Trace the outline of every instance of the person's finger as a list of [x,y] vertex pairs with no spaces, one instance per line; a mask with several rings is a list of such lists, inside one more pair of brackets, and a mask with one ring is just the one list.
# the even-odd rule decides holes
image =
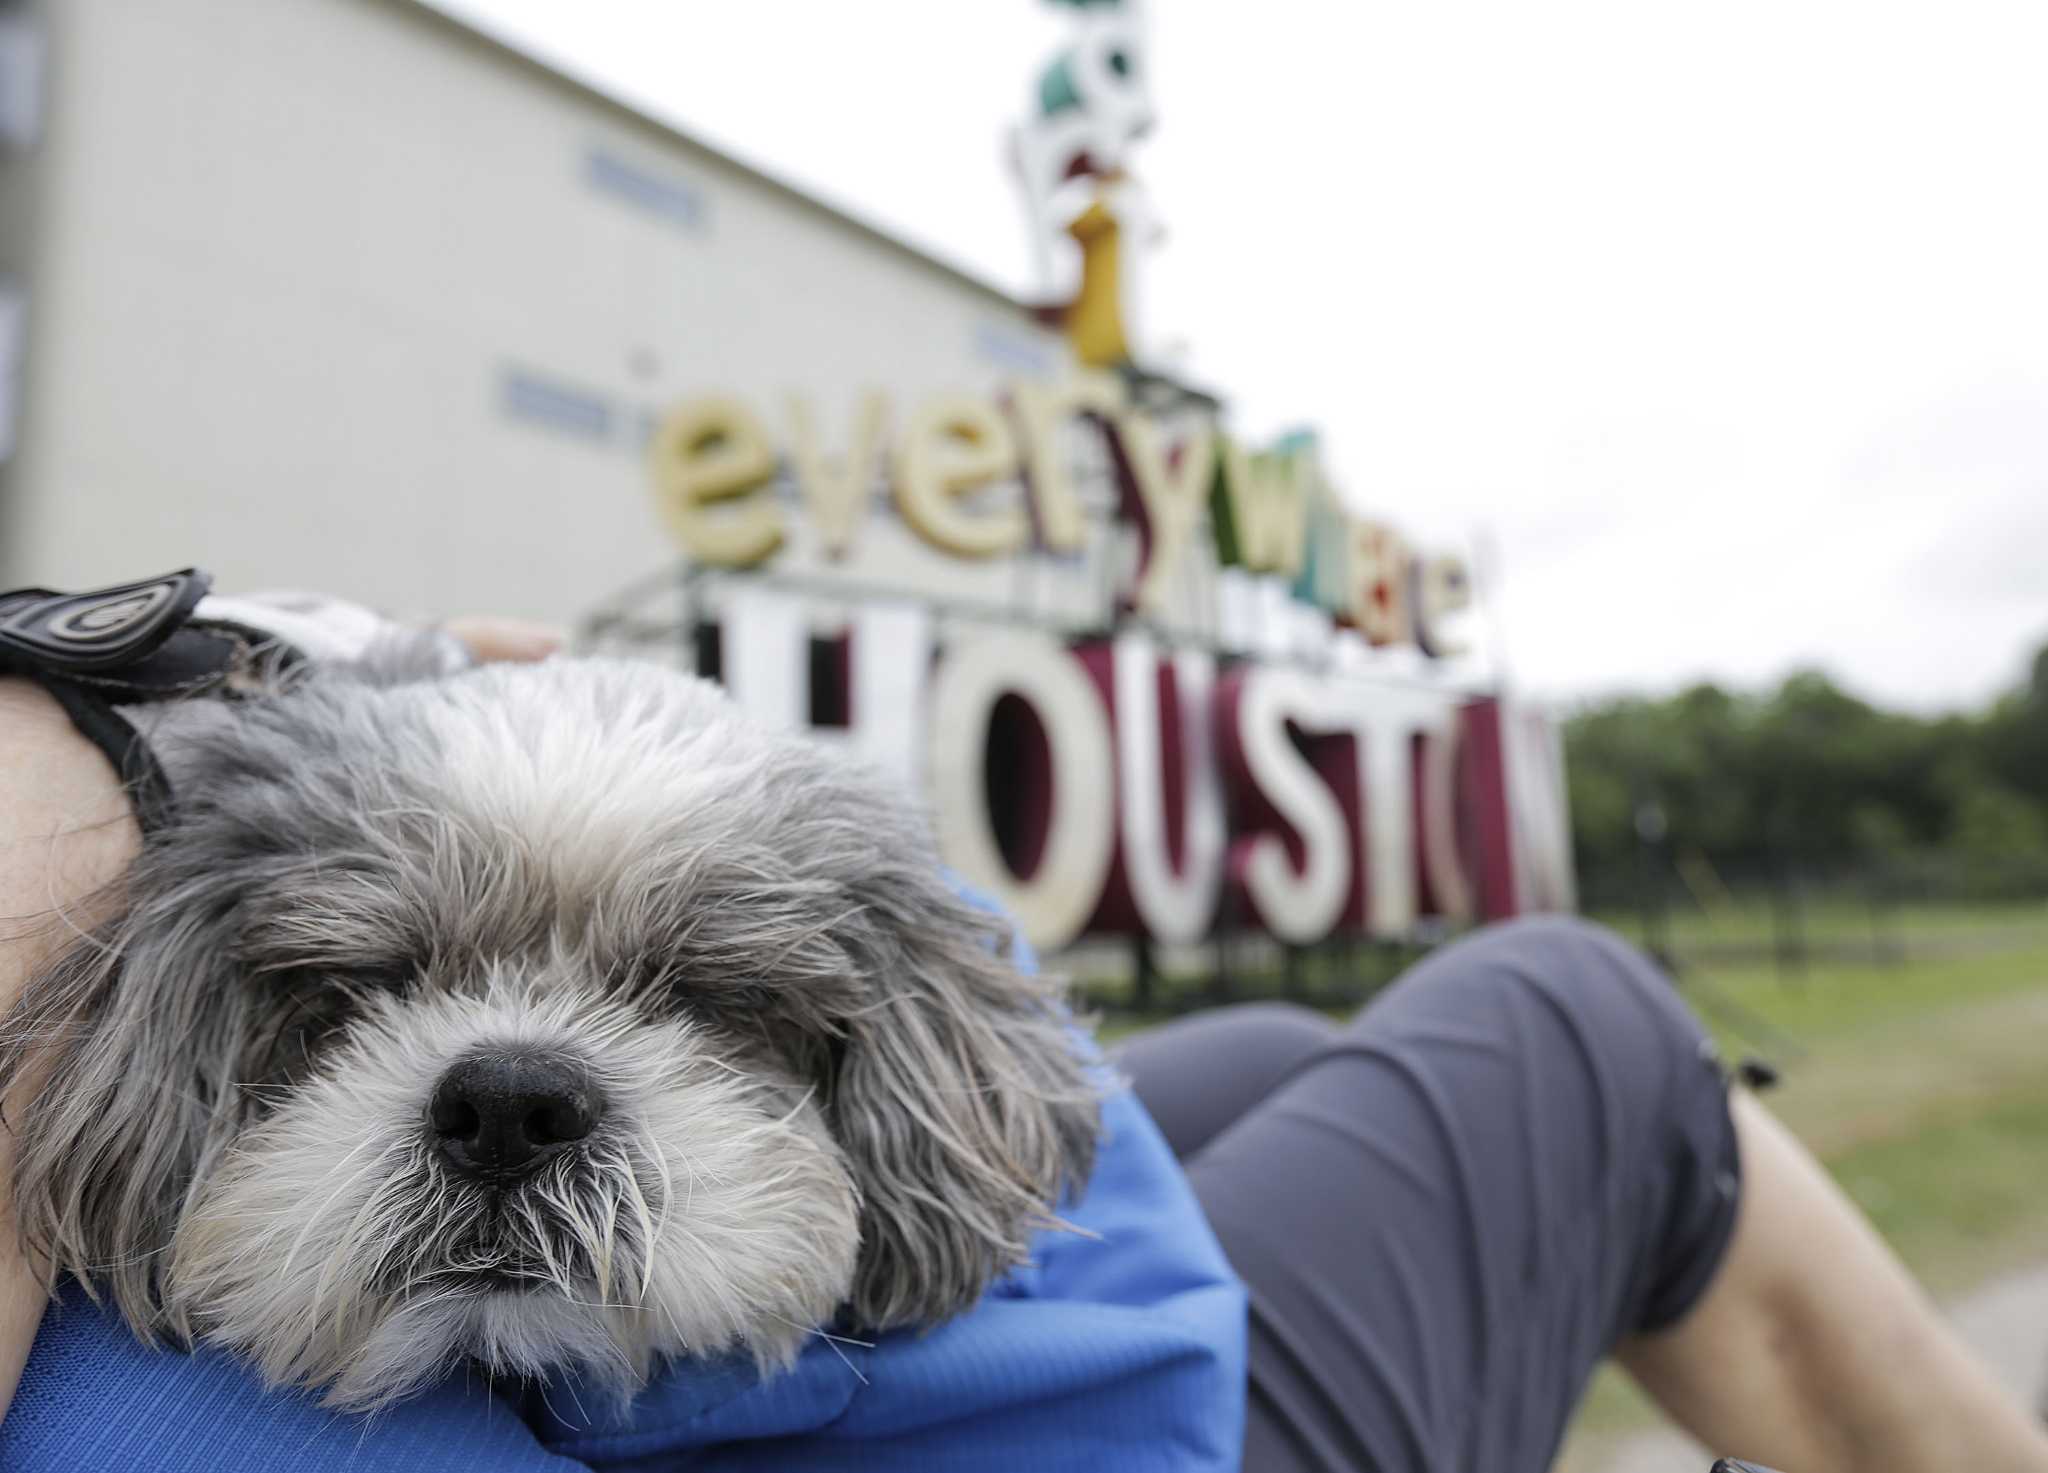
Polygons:
[[446,632],[462,642],[478,662],[530,662],[542,660],[560,651],[567,641],[560,630],[538,623],[496,616],[465,616],[447,621],[442,627]]

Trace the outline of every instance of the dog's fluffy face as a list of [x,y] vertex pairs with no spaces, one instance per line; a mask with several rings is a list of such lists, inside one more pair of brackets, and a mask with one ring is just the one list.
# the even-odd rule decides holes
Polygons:
[[[660,1356],[742,1350],[772,1369],[836,1314],[866,1329],[935,1322],[972,1304],[1090,1164],[1097,1111],[1052,989],[1007,965],[993,923],[944,887],[919,817],[884,785],[806,742],[749,727],[711,686],[641,665],[557,662],[410,682],[337,674],[252,702],[186,707],[158,736],[181,806],[131,871],[124,917],[33,983],[0,1046],[0,1084],[55,1038],[62,1051],[21,1129],[15,1190],[23,1232],[54,1266],[109,1294],[140,1334],[212,1338],[247,1356],[269,1380],[321,1386],[338,1405],[375,1406],[446,1372],[461,1356],[515,1374],[572,1366],[630,1393]],[[467,1060],[538,1058],[586,1085],[596,1122],[524,1175],[458,1170],[438,1133],[436,1088]]]

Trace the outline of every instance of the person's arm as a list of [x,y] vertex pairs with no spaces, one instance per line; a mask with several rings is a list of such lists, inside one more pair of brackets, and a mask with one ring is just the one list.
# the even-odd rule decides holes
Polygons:
[[[28,977],[97,919],[103,893],[118,882],[140,839],[119,782],[103,754],[75,732],[54,699],[27,681],[0,678],[0,1015],[12,1007]],[[6,1414],[47,1302],[40,1273],[22,1254],[11,1213],[12,1132],[0,1129],[0,1417]],[[36,1081],[23,1080],[3,1103],[8,1120],[20,1118]]]
[[1963,1345],[1880,1237],[1792,1135],[1748,1095],[1733,1100],[1744,1182],[1735,1236],[1723,1265],[1701,1301],[1674,1327],[1624,1343],[1618,1358],[1675,1420],[1718,1451],[1762,1459],[1795,1473],[2035,1473],[2048,1467],[2048,1438]]

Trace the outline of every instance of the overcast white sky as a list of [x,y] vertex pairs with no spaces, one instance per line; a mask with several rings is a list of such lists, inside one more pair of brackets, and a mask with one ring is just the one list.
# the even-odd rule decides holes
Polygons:
[[[1755,684],[1800,663],[1821,663],[1864,694],[1928,709],[1975,701],[2011,681],[2048,629],[2048,13],[2034,1],[1763,0],[1680,7],[1591,0],[1480,3],[1153,0],[1152,63],[1160,126],[1137,160],[1169,233],[1148,274],[1148,319],[1159,337],[1185,344],[1178,367],[1223,393],[1250,434],[1313,423],[1350,498],[1427,538],[1487,532],[1499,552],[1498,602],[1514,674],[1537,693],[1572,696],[1707,676]],[[636,104],[1009,287],[1027,286],[1024,236],[1000,141],[1063,30],[1061,8],[1039,0],[763,0],[713,5],[631,0],[436,0]]]

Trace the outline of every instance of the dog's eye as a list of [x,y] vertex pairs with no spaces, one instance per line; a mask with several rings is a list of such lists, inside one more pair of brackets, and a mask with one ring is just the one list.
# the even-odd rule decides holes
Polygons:
[[311,993],[346,999],[360,999],[378,995],[404,993],[416,985],[421,968],[409,959],[322,958],[298,962],[276,971],[277,985],[295,995]]
[[339,1035],[360,1008],[365,992],[314,973],[299,972],[278,980],[274,1009],[250,1038],[243,1084],[252,1099],[264,1107],[275,1102],[273,1093],[305,1076],[331,1040]]
[[659,1007],[672,1006],[682,998],[688,987],[686,976],[681,969],[665,958],[647,955],[624,958],[614,963],[607,974],[610,989],[617,995]]
[[409,962],[392,961],[365,964],[333,969],[328,974],[332,984],[365,994],[402,993],[412,988],[418,980],[419,968]]

